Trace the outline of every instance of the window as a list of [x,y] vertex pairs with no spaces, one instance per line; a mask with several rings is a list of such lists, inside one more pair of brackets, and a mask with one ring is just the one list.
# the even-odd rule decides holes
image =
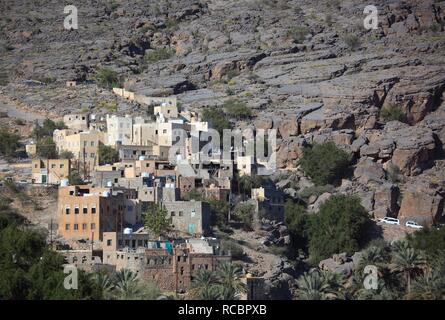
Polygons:
[[91,230],[95,230],[96,226],[95,223],[91,223]]
[[83,214],[87,214],[88,212],[88,208],[89,207],[85,206],[83,208]]
[[86,230],[87,229],[87,225],[88,224],[84,223],[82,225],[82,230]]
[[163,129],[163,134],[166,134],[167,133],[167,129]]
[[53,169],[57,166],[54,164],[52,164],[51,167]]
[[95,153],[91,153],[90,156],[92,158],[96,157],[95,156]]
[[70,230],[70,224],[66,224],[65,226],[65,230],[68,230],[66,231]]
[[61,169],[64,168],[64,164],[60,164],[60,167]]
[[75,214],[79,214],[79,206],[76,205],[74,211]]
[[107,241],[107,246],[111,246],[112,245],[112,241],[113,240],[109,239]]
[[150,167],[150,163],[146,163],[146,166],[147,168]]
[[78,230],[78,224],[74,224],[74,230]]
[[91,145],[93,148],[95,144],[94,141],[91,141],[90,145]]
[[183,215],[183,211],[179,211],[179,216],[182,217]]
[[176,211],[171,211],[171,215],[172,217],[176,215],[175,212]]
[[66,207],[65,208],[65,212],[67,215],[70,214],[70,207],[68,206]]
[[96,213],[96,208],[94,205],[91,209],[91,213],[94,214]]

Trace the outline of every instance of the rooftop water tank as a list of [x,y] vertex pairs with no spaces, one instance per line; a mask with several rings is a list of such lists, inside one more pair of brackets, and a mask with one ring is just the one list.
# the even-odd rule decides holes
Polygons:
[[107,181],[107,185],[106,183],[107,187],[112,187],[113,186],[113,182],[111,181]]
[[103,193],[103,197],[109,197],[110,196],[110,192],[108,191],[104,191]]
[[148,172],[142,172],[141,175],[143,178],[147,178],[151,176],[150,175]]
[[61,187],[65,187],[69,185],[69,180],[67,179],[61,179],[60,181],[60,185]]
[[141,161],[145,160],[145,156],[139,156],[139,160]]
[[123,233],[126,234],[132,234],[133,233],[133,229],[131,228],[124,228],[124,229]]

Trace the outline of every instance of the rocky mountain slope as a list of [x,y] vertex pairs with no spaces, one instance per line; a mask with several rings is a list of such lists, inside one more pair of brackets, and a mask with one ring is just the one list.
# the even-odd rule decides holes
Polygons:
[[[81,81],[93,79],[97,70],[107,67],[117,71],[128,89],[151,95],[176,95],[183,106],[198,109],[208,105],[220,105],[229,98],[244,101],[255,113],[252,123],[238,123],[239,127],[254,124],[258,128],[277,128],[279,133],[278,166],[282,169],[295,167],[304,146],[315,141],[333,140],[354,156],[355,174],[334,191],[360,195],[365,207],[376,216],[391,215],[428,222],[442,217],[445,177],[442,145],[445,138],[445,55],[445,1],[373,1],[379,11],[379,29],[367,31],[363,26],[365,1],[252,0],[108,1],[86,0],[75,1],[79,14],[79,29],[68,31],[63,29],[63,8],[67,1],[47,1],[3,0],[0,4],[1,18],[0,48],[2,56],[0,66],[4,86],[0,90],[6,96],[28,107],[51,112],[57,115],[80,109],[99,111],[99,100],[116,99],[111,93],[92,84],[80,86],[74,90],[65,88],[64,81],[73,79]],[[396,107],[402,111],[406,123],[395,121],[384,122],[380,115],[381,109]],[[310,183],[298,169],[289,178],[295,188],[307,187]],[[46,87],[31,87],[21,84],[24,79],[42,79],[49,83]],[[120,101],[119,112],[139,112],[139,106]],[[394,167],[400,169],[400,177],[395,179]]]

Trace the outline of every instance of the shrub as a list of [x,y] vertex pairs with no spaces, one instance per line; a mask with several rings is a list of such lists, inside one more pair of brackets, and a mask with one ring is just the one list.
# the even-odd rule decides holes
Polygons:
[[210,126],[219,132],[219,133],[222,137],[223,131],[223,129],[230,129],[231,127],[230,122],[228,121],[226,116],[224,112],[221,108],[215,107],[209,107],[204,109],[202,117],[204,121],[209,122]]
[[69,175],[69,184],[72,185],[80,185],[84,184],[84,182],[82,178],[78,172],[76,170]]
[[236,218],[240,220],[244,225],[244,229],[248,230],[252,230],[253,228],[253,221],[254,211],[255,209],[253,205],[249,203],[241,203],[236,206],[235,210],[235,214]]
[[399,107],[391,105],[383,107],[380,111],[380,118],[384,121],[386,122],[391,121],[395,121],[406,122],[406,116],[402,109]]
[[53,136],[53,132],[57,129],[65,129],[66,127],[63,121],[55,122],[54,121],[49,119],[45,119],[42,125],[36,123],[35,127],[30,135],[36,139],[40,139],[46,137],[51,137]]
[[36,152],[39,157],[49,159],[53,159],[57,158],[56,146],[52,138],[52,137],[47,136],[37,140],[36,147]]
[[345,34],[342,39],[348,47],[350,50],[354,51],[360,47],[360,41],[359,37],[354,34]]
[[396,183],[396,184],[403,181],[403,178],[400,170],[399,167],[391,163],[388,167],[387,170],[387,178],[394,183]]
[[172,49],[164,48],[158,48],[160,49],[156,49],[148,51],[145,55],[145,59],[150,62],[155,62],[168,59],[174,56],[176,50]]
[[217,226],[221,229],[223,230],[227,228],[226,221],[227,223],[228,213],[230,209],[230,205],[227,201],[210,200],[209,202],[210,206],[211,218],[211,225],[213,226]]
[[319,196],[323,194],[328,192],[330,193],[334,190],[334,186],[328,184],[328,185],[308,187],[299,192],[300,197],[304,199],[305,200],[309,199],[312,195]]
[[26,124],[25,123],[22,119],[15,119],[14,121],[16,125],[22,126]]
[[74,158],[74,154],[71,151],[63,150],[59,153],[59,158],[62,159],[68,159],[70,160]]
[[3,156],[7,157],[11,157],[15,155],[15,151],[20,147],[19,139],[21,138],[19,136],[13,133],[8,132],[5,128],[0,128],[0,155]]
[[188,201],[192,200],[201,201],[203,199],[203,195],[202,194],[199,190],[195,189],[193,189],[191,190],[183,196],[184,200]]
[[356,197],[344,195],[335,195],[321,205],[318,213],[311,215],[308,221],[309,249],[310,257],[313,262],[318,262],[333,255],[333,254],[342,252],[353,253],[361,249],[369,238],[372,223],[366,210],[360,203],[360,199]]
[[118,105],[116,101],[100,101],[99,104],[99,108],[101,108],[106,109],[109,113],[113,113],[117,111],[118,107]]
[[99,85],[105,88],[119,87],[121,86],[117,72],[107,68],[101,68],[97,73],[95,78]]
[[242,247],[237,243],[234,241],[230,239],[226,239],[228,240],[222,240],[221,242],[221,246],[222,250],[226,253],[229,251],[230,251],[232,258],[240,260],[242,259],[244,255],[244,251]]
[[285,205],[284,211],[285,215],[284,221],[289,230],[292,240],[292,245],[297,248],[305,249],[307,246],[307,234],[306,230],[307,226],[307,220],[308,218],[306,210],[302,205],[295,204],[290,200],[288,200]]
[[336,180],[344,176],[346,170],[349,164],[350,159],[347,153],[336,146],[333,142],[330,141],[322,144],[315,144],[310,148],[305,148],[302,156],[300,160],[300,164],[305,173],[310,177],[316,185],[320,185],[331,184]]
[[230,117],[238,119],[246,119],[251,117],[251,110],[247,107],[245,103],[235,100],[230,100],[226,101],[223,105],[224,108],[226,112],[229,116]]
[[289,30],[288,31],[286,35],[290,38],[293,39],[295,43],[299,44],[303,43],[306,37],[310,32],[310,30],[305,26],[298,26],[293,28]]
[[119,161],[119,155],[118,151],[113,148],[105,145],[101,143],[100,142],[98,150],[99,164],[101,165],[108,164],[112,164]]

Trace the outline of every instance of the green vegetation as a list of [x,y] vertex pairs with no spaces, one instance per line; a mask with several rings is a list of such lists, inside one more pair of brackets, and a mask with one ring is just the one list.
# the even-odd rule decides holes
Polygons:
[[225,201],[211,200],[209,201],[211,216],[211,224],[212,226],[216,226],[221,230],[225,230],[227,227],[227,223],[228,215],[230,208],[230,204]]
[[0,300],[38,300],[61,299],[102,299],[101,291],[84,271],[79,270],[78,277],[78,290],[67,290],[63,287],[65,275],[63,269],[64,260],[62,256],[50,250],[43,235],[20,224],[24,220],[9,208],[7,201],[3,200],[0,213]]
[[399,107],[393,105],[389,105],[384,107],[380,110],[380,119],[381,119],[386,122],[393,121],[407,122],[406,116],[403,110]]
[[431,227],[429,228],[424,228],[414,233],[407,236],[407,239],[410,245],[414,248],[423,251],[427,256],[430,260],[431,263],[435,260],[445,259],[445,227],[437,228]]
[[299,195],[302,199],[307,200],[313,195],[318,197],[319,196],[325,193],[332,193],[334,190],[334,186],[328,184],[326,185],[308,187],[299,192]]
[[322,204],[318,213],[311,215],[308,221],[308,227],[307,232],[309,236],[309,253],[312,261],[319,261],[329,257],[336,253],[345,252],[352,253],[361,249],[369,238],[372,223],[366,211],[360,203],[360,199],[355,197],[343,195],[335,195]]
[[70,160],[74,158],[74,154],[71,151],[63,150],[59,153],[59,158],[62,159],[68,159]]
[[238,120],[245,119],[249,119],[252,115],[251,110],[247,107],[245,103],[235,100],[227,100],[223,105],[223,107],[229,117],[234,118]]
[[114,113],[117,111],[118,107],[117,101],[100,101],[98,105],[99,109],[100,108],[106,109],[109,113]]
[[37,140],[45,137],[51,137],[52,139],[53,133],[56,129],[62,130],[60,129],[65,129],[67,128],[63,122],[64,121],[55,122],[47,118],[47,119],[44,120],[42,125],[36,122],[35,127],[30,135]]
[[230,251],[230,253],[233,259],[241,260],[244,256],[244,251],[242,247],[232,239],[226,239],[221,241],[221,247],[224,252],[227,253]]
[[145,226],[157,235],[162,235],[169,231],[171,226],[171,219],[167,215],[166,209],[159,205],[152,204],[149,208],[145,213]]
[[252,230],[253,228],[253,218],[255,209],[253,205],[249,203],[239,203],[235,208],[235,216],[238,220],[242,222],[246,230]]
[[245,284],[241,282],[242,272],[240,268],[229,262],[226,262],[219,265],[216,271],[202,269],[198,272],[191,285],[191,294],[194,299],[203,300],[237,300],[242,293],[246,292]]
[[288,200],[285,205],[285,216],[284,221],[288,228],[291,236],[292,246],[295,248],[305,250],[308,244],[307,226],[308,216],[305,207],[301,205],[293,203],[291,200]]
[[388,167],[386,172],[387,174],[387,178],[391,181],[396,184],[402,182],[403,180],[403,176],[398,166],[391,163],[390,163]]
[[350,160],[348,154],[344,151],[338,148],[332,141],[321,144],[315,144],[310,148],[305,148],[302,156],[300,160],[300,164],[303,170],[313,181],[317,185],[321,185],[330,184],[343,177],[344,176]]
[[36,145],[36,151],[38,156],[42,158],[49,159],[55,159],[57,158],[56,145],[51,137],[50,138],[49,136],[38,139]]
[[206,108],[205,108],[202,115],[203,121],[209,122],[209,125],[214,129],[218,131],[222,138],[223,130],[226,129],[230,129],[231,125],[226,116],[222,108],[214,107],[208,107]]
[[72,185],[80,185],[84,184],[84,182],[82,178],[78,172],[77,171],[73,171],[69,176],[69,184]]
[[201,201],[203,200],[203,196],[201,192],[197,189],[195,188],[191,190],[183,196],[184,200],[188,201],[193,200],[197,201]]
[[14,156],[16,151],[20,146],[19,140],[20,138],[19,136],[13,133],[8,132],[5,128],[0,128],[0,155],[6,157],[12,157]]
[[145,57],[146,61],[151,62],[157,62],[163,60],[169,59],[175,55],[175,51],[174,49],[164,48],[157,48],[159,49],[150,50],[146,52]]
[[286,37],[293,39],[295,43],[299,44],[303,43],[306,37],[310,32],[309,28],[305,26],[296,26],[289,30],[288,31],[286,35],[288,36]]
[[358,36],[354,34],[346,34],[342,36],[342,39],[351,51],[353,51],[357,50],[360,46],[361,45],[360,40]]
[[108,164],[112,164],[119,161],[119,155],[118,151],[113,148],[109,146],[107,146],[100,142],[98,150],[99,164],[101,165]]
[[15,119],[14,122],[15,124],[21,126],[25,125],[25,122],[21,119]]
[[100,86],[105,88],[109,88],[110,89],[114,87],[120,87],[121,85],[119,77],[117,73],[117,72],[107,68],[103,68],[99,70],[98,69],[95,79]]

